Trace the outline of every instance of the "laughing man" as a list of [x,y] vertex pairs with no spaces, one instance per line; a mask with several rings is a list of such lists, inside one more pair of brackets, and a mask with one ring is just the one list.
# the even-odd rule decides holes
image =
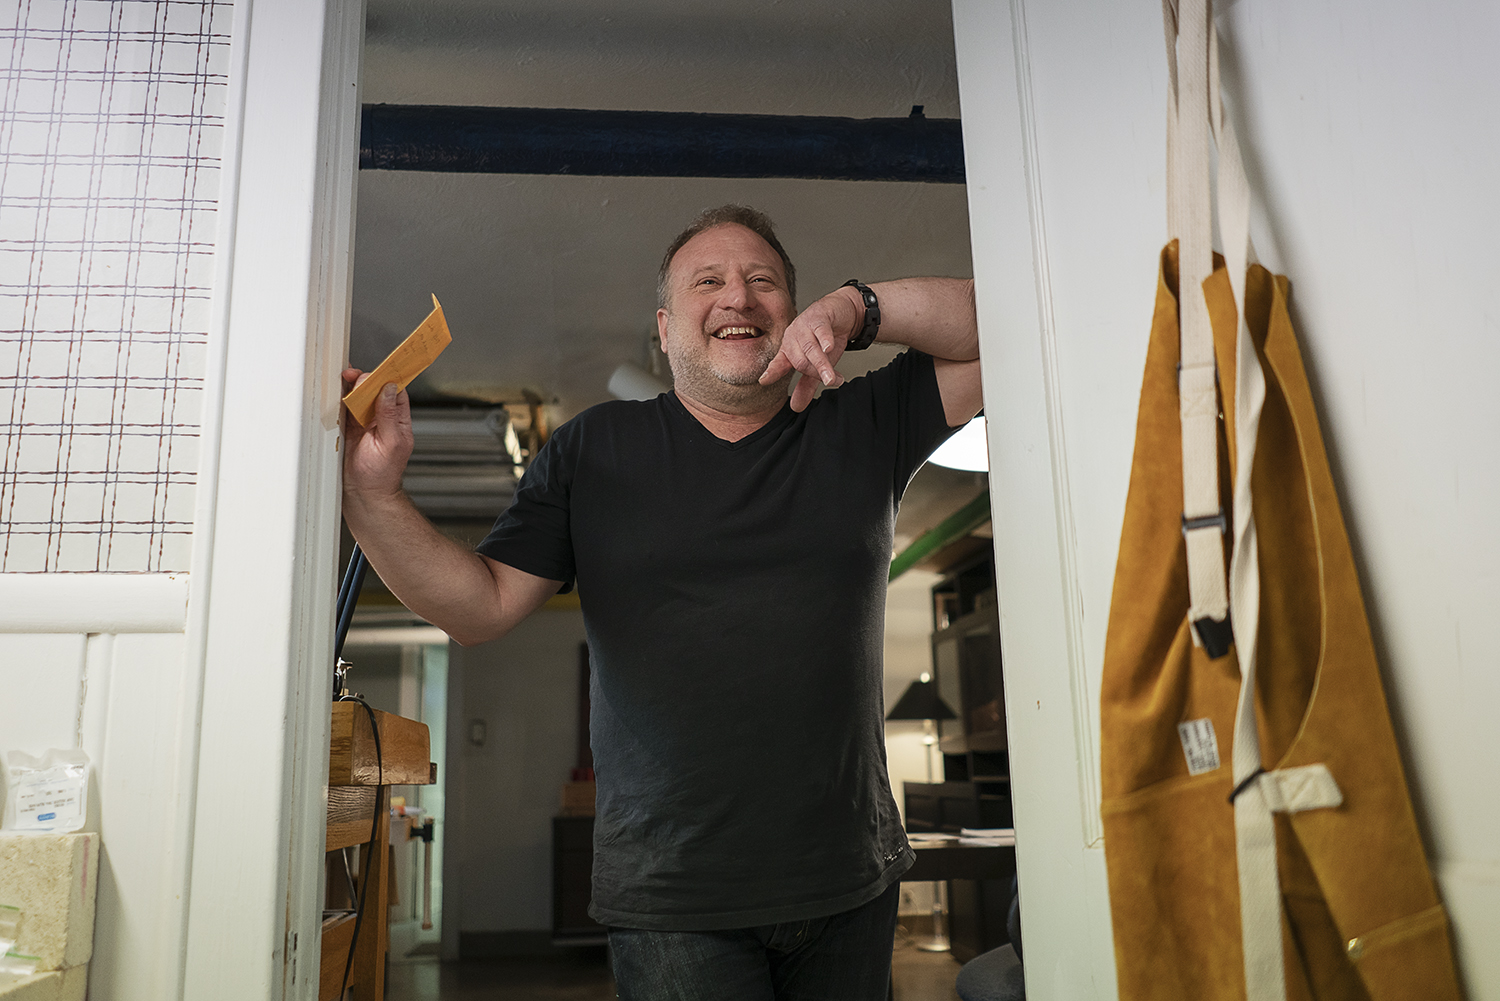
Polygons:
[[[765,215],[738,205],[703,212],[669,247],[659,273],[657,322],[675,388],[651,401],[601,403],[560,427],[533,460],[510,507],[472,553],[439,534],[400,491],[401,475],[412,446],[408,399],[387,385],[369,429],[347,420],[344,517],[378,572],[404,604],[466,645],[500,637],[561,589],[578,586],[592,658],[591,737],[598,787],[592,915],[608,927],[619,995],[628,1001],[885,999],[900,880],[913,861],[888,783],[882,728],[882,653],[885,592],[897,506],[909,479],[934,448],[982,406],[972,282],[930,278],[841,287],[796,314],[794,268]],[[833,367],[845,351],[866,348],[873,339],[909,347],[886,367],[845,383]]]

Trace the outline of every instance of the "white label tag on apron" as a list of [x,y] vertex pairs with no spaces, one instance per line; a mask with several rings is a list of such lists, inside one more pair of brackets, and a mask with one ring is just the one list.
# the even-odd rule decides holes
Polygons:
[[1218,769],[1221,763],[1214,729],[1210,719],[1204,718],[1178,723],[1178,730],[1189,772],[1194,776]]

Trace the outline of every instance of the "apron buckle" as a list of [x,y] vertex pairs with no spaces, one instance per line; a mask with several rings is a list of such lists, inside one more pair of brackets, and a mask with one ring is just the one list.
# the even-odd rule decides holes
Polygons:
[[1233,630],[1229,615],[1226,615],[1221,621],[1205,617],[1194,620],[1192,624],[1195,631],[1210,659],[1217,659],[1227,654],[1234,640]]

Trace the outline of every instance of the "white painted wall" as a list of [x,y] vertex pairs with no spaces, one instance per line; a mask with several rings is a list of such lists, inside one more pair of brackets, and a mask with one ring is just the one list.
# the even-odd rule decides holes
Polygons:
[[[445,887],[443,930],[445,956],[457,958],[460,933],[550,932],[552,909],[552,819],[559,812],[561,787],[576,764],[578,645],[585,640],[581,610],[542,608],[502,639],[470,648],[450,646]],[[488,738],[482,747],[469,742],[470,721],[483,720]]]
[[[212,248],[212,267],[187,276],[193,297],[208,300],[186,370],[192,403],[176,415],[197,436],[166,471],[191,478],[163,517],[168,543],[129,564],[78,565],[77,549],[0,576],[0,750],[82,746],[96,765],[89,824],[104,836],[90,994],[127,1001],[204,997],[254,999],[315,996],[328,716],[327,706],[336,528],[337,375],[346,340],[359,43],[364,16],[361,0],[241,0],[220,5],[211,30],[229,46],[221,132],[196,152],[217,157],[215,190],[197,189],[207,221],[192,237]],[[79,65],[100,53],[103,35],[130,49],[140,18],[165,17],[168,37],[209,7],[193,4],[29,4],[37,18],[55,15]],[[43,127],[10,132],[5,150],[13,178],[40,156],[77,155],[71,141],[58,143]],[[61,220],[79,204],[44,199],[39,241],[66,240]],[[176,71],[170,60],[140,67],[120,57],[122,103],[150,81],[136,71]],[[23,312],[16,324],[23,332],[97,330],[85,314],[51,325]],[[77,536],[90,530],[65,505],[46,512],[41,523]],[[149,176],[146,158],[170,153],[149,144],[108,163]],[[47,389],[51,371],[17,369],[13,392]],[[160,324],[126,310],[122,340],[148,337]],[[8,451],[5,474],[43,469],[45,456]],[[42,37],[17,33],[9,40],[10,66],[27,65],[20,49]],[[35,434],[13,410],[8,438]],[[6,529],[36,519],[17,509],[12,496]],[[161,239],[147,219],[126,240]],[[181,122],[146,120],[165,139]],[[84,201],[122,194],[103,181]],[[88,287],[109,285],[103,261]],[[76,473],[60,451],[55,470]],[[152,104],[164,116],[183,110]]]
[[127,998],[168,997],[179,960],[175,940],[180,933],[181,909],[163,905],[164,889],[178,885],[183,845],[174,837],[172,813],[159,805],[172,802],[184,735],[181,677],[185,653],[184,634],[51,634],[0,632],[0,683],[6,694],[0,701],[0,748],[38,752],[49,747],[82,747],[94,764],[87,828],[102,834],[94,955],[89,978],[96,995]]
[[[1500,599],[1500,534],[1490,516],[1500,493],[1500,400],[1488,378],[1500,365],[1492,286],[1500,268],[1500,203],[1486,179],[1500,147],[1490,123],[1500,118],[1500,85],[1489,56],[1500,42],[1500,10],[1482,3],[1348,5],[1271,0],[1221,9],[1227,100],[1238,121],[1257,209],[1251,232],[1264,262],[1292,279],[1292,303],[1352,537],[1419,819],[1455,934],[1470,998],[1500,999],[1500,746],[1492,739],[1500,702],[1500,655],[1483,639]],[[955,20],[992,455],[996,533],[1030,997],[1111,998],[1115,992],[1098,813],[1098,688],[1112,574],[1127,485],[1135,412],[1154,292],[1156,254],[1165,238],[1164,143],[1165,64],[1159,6],[1145,1],[955,2]]]

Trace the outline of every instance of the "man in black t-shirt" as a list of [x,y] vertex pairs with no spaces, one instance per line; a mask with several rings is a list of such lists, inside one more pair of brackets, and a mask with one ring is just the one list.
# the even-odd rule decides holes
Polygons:
[[[598,781],[593,915],[611,928],[612,957],[622,998],[884,998],[900,877],[912,862],[885,773],[881,696],[884,593],[896,509],[907,482],[934,447],[981,406],[972,283],[944,278],[844,286],[795,315],[795,271],[763,214],[728,205],[703,214],[669,248],[660,271],[658,325],[675,388],[652,401],[602,403],[559,428],[528,469],[513,504],[474,553],[438,535],[399,490],[412,439],[406,396],[387,386],[368,430],[346,421],[345,518],[378,572],[405,604],[466,645],[501,636],[558,590],[578,585],[593,662],[591,737]],[[884,369],[845,383],[832,367],[845,350],[866,347],[873,337],[912,347]],[[788,400],[792,372],[804,375]]]

